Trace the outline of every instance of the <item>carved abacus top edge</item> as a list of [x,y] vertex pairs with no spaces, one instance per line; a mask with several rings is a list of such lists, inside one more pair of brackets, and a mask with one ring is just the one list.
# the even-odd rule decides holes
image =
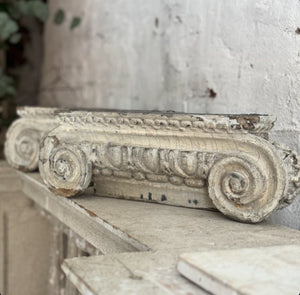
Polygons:
[[192,130],[196,131],[201,130],[207,132],[220,132],[231,133],[235,132],[240,133],[249,133],[266,136],[272,128],[277,117],[270,115],[264,115],[248,114],[242,115],[234,114],[230,115],[200,114],[193,114],[169,112],[160,112],[132,111],[128,112],[122,111],[69,111],[67,112],[59,112],[58,116],[63,123],[73,125],[82,125],[86,124],[91,125],[101,125],[104,127],[128,127],[140,129],[148,128],[158,130],[178,130],[183,131],[188,130]]
[[17,110],[17,114],[22,118],[37,118],[42,119],[55,118],[58,113],[61,112],[65,111],[65,109],[56,108],[42,107],[34,107],[24,106],[22,107],[18,107]]

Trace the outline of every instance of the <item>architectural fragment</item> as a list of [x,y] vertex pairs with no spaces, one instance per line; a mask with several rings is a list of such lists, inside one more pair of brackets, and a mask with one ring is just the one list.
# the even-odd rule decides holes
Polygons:
[[275,117],[264,115],[209,115],[131,111],[64,111],[57,115],[60,121],[59,126],[48,133],[41,144],[39,168],[42,178],[51,191],[62,196],[70,197],[82,192],[93,184],[95,192],[107,196],[149,201],[189,207],[216,208],[231,218],[246,222],[259,222],[276,209],[291,202],[299,188],[300,176],[299,157],[292,151],[285,147],[275,145],[268,141],[268,133],[275,121]]

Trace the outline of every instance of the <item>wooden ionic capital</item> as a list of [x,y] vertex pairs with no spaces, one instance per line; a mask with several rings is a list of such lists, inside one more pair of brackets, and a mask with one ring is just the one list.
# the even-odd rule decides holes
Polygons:
[[229,217],[240,221],[253,223],[261,221],[276,209],[291,203],[300,187],[300,159],[294,152],[285,147],[268,142],[268,133],[275,121],[275,117],[260,115],[208,115],[152,112],[84,111],[66,111],[58,114],[59,125],[48,133],[41,143],[39,168],[42,178],[50,190],[59,195],[69,197],[85,191],[92,184],[96,193],[105,196],[131,199],[197,208],[216,208]]
[[22,171],[35,171],[38,167],[40,143],[43,136],[58,125],[58,120],[55,115],[58,110],[54,108],[21,107],[23,108],[18,108],[17,112],[20,117],[10,127],[6,135],[5,149],[4,150],[6,159],[11,166]]

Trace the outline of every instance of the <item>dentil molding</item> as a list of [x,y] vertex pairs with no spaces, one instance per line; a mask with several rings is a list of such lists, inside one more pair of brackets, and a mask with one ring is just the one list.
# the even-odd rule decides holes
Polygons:
[[[6,149],[7,158],[11,164],[19,158],[14,155],[20,148],[23,156],[29,142],[36,142],[42,138],[39,157],[39,170],[45,183],[51,191],[58,195],[69,197],[75,196],[92,186],[95,193],[99,195],[121,198],[140,200],[196,208],[216,208],[229,217],[244,222],[259,222],[268,216],[272,211],[290,204],[300,187],[300,160],[297,154],[287,147],[269,142],[268,134],[275,121],[274,116],[262,115],[208,115],[167,112],[119,111],[90,110],[74,111],[48,109],[50,116],[35,116],[35,109],[30,108],[32,117],[24,117],[18,120],[30,120],[23,124],[14,123],[8,133],[7,146],[13,146],[10,152]],[[19,126],[18,134],[22,134],[22,129],[27,130],[25,143],[16,135],[12,136],[15,125]],[[31,148],[29,154],[33,156],[37,154],[36,148]],[[38,129],[39,137],[34,132],[36,126],[46,126]],[[32,119],[36,124],[28,124]]]

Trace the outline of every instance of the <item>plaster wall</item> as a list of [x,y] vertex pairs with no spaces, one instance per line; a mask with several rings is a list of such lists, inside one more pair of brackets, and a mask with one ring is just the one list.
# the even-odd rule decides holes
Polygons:
[[[39,101],[41,105],[54,106],[93,107],[131,109],[153,109],[208,113],[268,113],[277,115],[278,119],[272,134],[273,139],[289,145],[300,152],[300,100],[298,96],[300,88],[300,34],[296,33],[300,23],[300,2],[296,0],[155,0],[148,1],[142,0],[129,1],[121,0],[102,1],[98,0],[50,0],[50,18],[46,26],[45,43],[45,57]],[[293,205],[271,216],[271,221],[300,229],[300,197]],[[52,19],[59,8],[65,12],[65,20],[58,26]],[[81,21],[79,26],[71,31],[70,26],[73,17],[80,17]]]

